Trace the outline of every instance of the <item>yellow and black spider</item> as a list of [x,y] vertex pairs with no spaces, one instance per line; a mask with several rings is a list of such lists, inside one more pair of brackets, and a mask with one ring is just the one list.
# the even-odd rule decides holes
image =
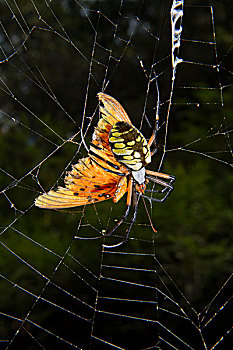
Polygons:
[[[114,203],[118,202],[127,191],[127,203],[125,213],[112,230],[103,236],[109,236],[122,224],[129,214],[132,203],[134,207],[134,212],[125,236],[124,240],[117,244],[111,246],[105,245],[105,247],[114,247],[118,246],[127,240],[132,227],[136,219],[139,200],[141,196],[150,200],[161,202],[165,200],[173,189],[174,176],[148,170],[145,168],[151,161],[151,156],[156,152],[156,136],[158,123],[148,142],[139,130],[133,126],[127,114],[119,102],[112,97],[103,93],[98,93],[100,113],[100,119],[93,134],[88,156],[79,160],[78,163],[72,166],[72,170],[67,172],[64,181],[66,187],[59,187],[41,195],[35,201],[35,205],[41,208],[52,209],[57,209],[74,207],[98,202],[112,198]],[[145,195],[146,185],[149,180],[162,186],[163,197],[160,199],[149,197]],[[150,148],[154,142],[155,147],[155,151],[151,153]]]

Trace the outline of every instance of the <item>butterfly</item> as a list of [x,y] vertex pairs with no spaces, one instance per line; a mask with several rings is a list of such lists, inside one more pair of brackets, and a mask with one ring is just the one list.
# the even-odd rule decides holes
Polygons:
[[[141,132],[137,128],[133,126],[127,114],[119,102],[111,96],[101,92],[97,94],[99,101],[100,119],[94,131],[89,151],[88,156],[79,160],[77,164],[72,165],[72,170],[67,172],[64,179],[64,187],[60,186],[41,195],[35,200],[35,206],[46,209],[58,209],[75,207],[95,203],[109,199],[116,203],[127,193],[126,208],[124,214],[113,229],[107,235],[111,235],[125,220],[129,214],[132,204],[134,208],[134,212],[125,237],[123,241],[113,246],[118,246],[127,240],[132,227],[136,219],[139,200],[141,196],[150,200],[161,202],[165,200],[173,189],[174,176],[152,171],[146,169],[146,167],[151,161],[151,157],[156,151],[151,152],[150,147],[154,143],[156,147],[156,136],[157,130],[154,130],[148,142]],[[159,199],[151,197],[145,195],[146,186],[149,181],[159,184],[164,188],[160,191],[164,194],[163,198]],[[114,247],[110,246],[105,245],[105,247]]]

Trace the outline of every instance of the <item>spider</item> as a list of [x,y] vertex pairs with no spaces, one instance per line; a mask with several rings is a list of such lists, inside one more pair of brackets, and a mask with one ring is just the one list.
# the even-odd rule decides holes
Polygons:
[[[132,204],[134,208],[133,214],[124,238],[121,242],[111,246],[104,244],[104,247],[116,247],[127,241],[133,225],[136,219],[140,197],[146,198],[153,201],[162,202],[167,198],[173,189],[172,183],[176,180],[174,176],[148,170],[145,167],[151,162],[151,158],[157,149],[156,144],[156,136],[158,128],[158,122],[148,142],[139,130],[133,126],[127,114],[119,102],[112,97],[102,92],[97,94],[99,101],[100,119],[94,131],[88,156],[79,160],[78,163],[72,166],[72,170],[67,172],[64,179],[65,187],[59,187],[41,195],[35,200],[35,205],[41,208],[52,209],[57,209],[74,207],[98,202],[112,198],[113,202],[117,203],[127,191],[127,199],[125,212],[111,231],[102,236],[110,236],[125,220],[129,215]],[[163,197],[159,199],[151,197],[145,195],[146,186],[149,181],[159,184],[164,189],[154,192],[161,192]],[[153,143],[155,146],[154,151],[149,151]]]

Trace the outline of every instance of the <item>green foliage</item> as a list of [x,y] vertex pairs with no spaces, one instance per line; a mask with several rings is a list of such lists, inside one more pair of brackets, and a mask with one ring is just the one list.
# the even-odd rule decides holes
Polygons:
[[[202,161],[191,156],[194,161],[190,166],[186,167],[185,164],[181,164],[166,168],[174,173],[177,178],[174,191],[168,201],[162,205],[154,207],[154,215],[157,227],[159,227],[157,241],[159,249],[157,251],[159,259],[165,263],[165,265],[172,276],[176,275],[176,280],[187,296],[199,304],[204,305],[208,300],[210,294],[214,295],[216,291],[216,285],[220,286],[224,283],[226,276],[231,270],[231,257],[233,253],[233,249],[231,243],[231,235],[233,223],[232,212],[232,197],[230,202],[225,198],[228,198],[228,194],[232,189],[232,174],[226,172],[226,176],[222,179],[213,169],[214,162],[210,161]],[[224,166],[220,166],[221,170],[225,171]],[[206,294],[207,299],[203,298]]]

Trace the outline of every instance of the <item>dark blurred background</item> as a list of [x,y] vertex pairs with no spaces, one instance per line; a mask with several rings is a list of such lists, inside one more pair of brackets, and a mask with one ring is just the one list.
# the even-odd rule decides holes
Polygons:
[[[73,1],[69,0],[48,2],[23,0],[17,5],[15,1],[0,2],[1,32],[0,148],[1,172],[0,304],[0,336],[3,349],[61,349],[80,348],[107,349],[113,346],[96,340],[92,335],[127,349],[170,349],[169,343],[179,349],[188,349],[184,342],[177,340],[175,336],[180,337],[194,349],[210,348],[223,336],[216,349],[228,349],[231,333],[225,335],[232,326],[232,282],[227,280],[232,274],[232,203],[233,199],[232,148],[232,81],[233,7],[231,1],[185,1],[181,47],[178,55],[185,61],[178,66],[169,119],[168,134],[166,134],[166,119],[172,82],[170,13],[171,1]],[[81,129],[88,146],[98,118],[96,94],[103,89],[123,105],[135,126],[141,129],[146,138],[150,137],[154,125],[157,97],[155,77],[157,73],[160,96],[160,128],[157,139],[158,151],[149,169],[157,170],[165,149],[165,157],[160,171],[176,175],[174,191],[167,201],[162,204],[154,203],[151,215],[157,234],[152,233],[143,203],[139,207],[138,217],[131,236],[142,240],[133,240],[115,251],[127,254],[103,253],[101,240],[91,241],[73,238],[100,235],[103,229],[111,227],[124,211],[125,197],[116,205],[109,201],[85,208],[62,211],[46,211],[33,207],[33,201],[43,190],[48,191],[52,186],[63,183],[64,171],[88,153],[81,143]],[[145,285],[141,288],[109,281],[105,265],[120,265],[129,268],[124,271],[112,270],[111,277]],[[124,302],[120,305],[103,298],[109,295],[119,299],[123,298],[154,301],[146,306]],[[133,316],[127,322],[116,316],[111,319],[110,312]],[[217,311],[217,315],[203,331],[203,340],[199,330]],[[127,226],[123,224],[118,234],[123,236]],[[133,272],[135,265],[147,271]],[[111,310],[108,315],[94,310]],[[135,317],[151,320],[144,324]],[[74,143],[66,141],[75,135]],[[184,320],[183,309],[188,319]],[[146,285],[154,286],[151,291]]]

